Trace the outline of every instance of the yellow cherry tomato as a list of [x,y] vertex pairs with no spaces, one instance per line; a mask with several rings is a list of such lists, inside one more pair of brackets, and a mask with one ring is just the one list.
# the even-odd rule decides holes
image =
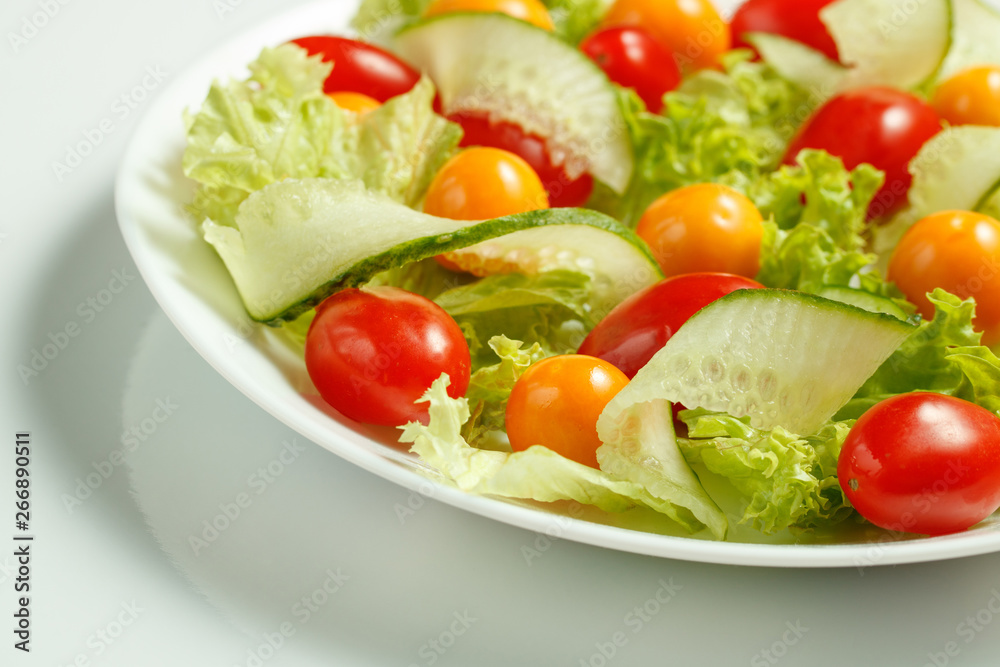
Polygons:
[[434,0],[423,13],[425,17],[434,16],[454,12],[490,12],[503,13],[518,19],[523,20],[546,30],[552,31],[554,27],[552,20],[545,6],[538,0]]
[[602,22],[602,26],[629,25],[641,26],[650,32],[673,55],[683,70],[692,70],[719,66],[718,57],[730,48],[731,38],[729,26],[720,15],[710,0],[615,0]]
[[360,93],[345,91],[343,92],[328,93],[328,95],[336,105],[342,109],[354,112],[360,115],[364,115],[382,106],[378,101],[371,97]]
[[424,205],[424,212],[440,217],[463,220],[485,220],[549,207],[546,192],[537,174],[522,158],[510,152],[490,147],[474,147],[465,150],[451,158],[438,172],[429,186]]
[[939,115],[953,125],[969,124],[991,126],[1000,126],[1000,65],[985,65],[967,69],[956,74],[941,84],[933,95],[932,104]]
[[636,232],[649,245],[666,277],[690,273],[707,272],[729,273],[753,278],[759,270],[759,257],[763,231],[763,219],[755,205],[745,196],[729,187],[717,184],[706,183],[684,187],[663,195],[649,206],[639,221]]
[[919,310],[926,319],[934,316],[934,307],[925,295],[938,287],[964,299],[972,297],[976,300],[975,328],[983,333],[983,344],[991,346],[1000,342],[1000,221],[982,214],[966,211],[943,211],[923,218],[911,227],[899,242],[890,259],[887,276]]
[[595,450],[601,445],[596,428],[597,420],[607,403],[628,384],[628,378],[614,366],[600,359],[584,355],[571,354],[546,358],[530,366],[517,381],[510,395],[506,410],[505,425],[513,452],[522,451],[534,445],[542,445],[567,458],[595,468],[599,468]]

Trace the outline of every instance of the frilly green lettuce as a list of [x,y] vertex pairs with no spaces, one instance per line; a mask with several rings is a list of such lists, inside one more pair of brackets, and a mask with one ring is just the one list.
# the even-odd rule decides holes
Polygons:
[[598,28],[600,22],[611,3],[611,0],[542,0],[548,10],[553,22],[556,34],[565,41],[575,45],[581,42],[585,37]]
[[866,251],[866,242],[862,234],[865,228],[865,215],[869,202],[882,183],[882,174],[867,164],[852,171],[845,170],[841,160],[822,151],[806,150],[798,156],[798,165],[781,169],[762,178],[751,187],[749,194],[768,221],[761,251],[761,267],[757,280],[768,286],[814,292],[824,285],[847,285],[877,258]]
[[478,447],[490,433],[505,430],[505,412],[508,399],[515,384],[523,373],[530,365],[546,356],[538,342],[523,350],[523,342],[500,335],[489,339],[488,345],[499,359],[499,363],[483,367],[472,373],[466,395],[471,407],[471,416],[463,428],[463,435],[467,441]]
[[739,494],[746,507],[741,523],[749,523],[766,534],[789,528],[807,528],[832,525],[850,515],[851,509],[837,481],[836,472],[838,455],[853,422],[830,422],[813,435],[802,437],[778,427],[771,431],[758,430],[741,420],[725,414],[695,410],[681,412],[680,418],[689,426],[689,437],[677,440],[687,460],[701,463],[710,471],[726,478]]
[[575,352],[588,331],[593,327],[588,302],[591,296],[590,279],[584,274],[563,270],[554,270],[535,275],[507,274],[489,276],[471,284],[455,287],[436,296],[435,301],[451,315],[462,328],[469,343],[475,370],[496,362],[497,356],[486,343],[493,337],[501,335],[527,343],[540,345],[545,356]]
[[302,178],[322,175],[334,167],[330,152],[344,140],[344,119],[321,88],[332,67],[318,58],[308,58],[306,52],[297,46],[284,45],[273,49],[266,47],[250,66],[251,76],[245,81],[215,82],[198,112],[188,117],[187,145],[183,158],[184,174],[200,184],[191,207],[199,222],[206,218],[232,226],[237,207],[250,193],[285,177]]
[[938,288],[927,296],[936,309],[933,319],[922,322],[918,328],[857,392],[855,396],[838,414],[835,418],[856,418],[875,403],[897,394],[915,391],[929,391],[956,396],[976,403],[994,412],[1000,409],[1000,361],[988,348],[980,345],[981,333],[975,331],[972,324],[975,313],[975,302],[971,299],[963,300]]
[[[683,514],[677,515],[674,506],[653,496],[639,483],[614,477],[608,473],[567,459],[539,444],[517,453],[479,449],[470,446],[462,436],[462,426],[469,419],[470,413],[467,398],[453,399],[447,395],[448,377],[444,375],[435,381],[421,401],[429,403],[429,425],[413,422],[402,427],[400,442],[412,444],[411,450],[448,480],[464,491],[488,495],[527,499],[545,502],[572,500],[617,513],[642,504],[683,522],[689,518]],[[684,524],[692,533],[704,527],[699,521],[688,521]]]
[[215,82],[200,109],[188,118],[187,145],[183,159],[184,173],[199,184],[191,208],[199,223],[207,218],[219,224],[232,226],[237,209],[249,194],[281,179],[321,177],[362,180],[368,188],[411,206],[419,203],[434,174],[455,149],[461,137],[461,128],[435,114],[432,107],[435,91],[429,80],[423,78],[411,91],[390,100],[376,110],[360,118],[339,109],[323,91],[323,83],[332,67],[292,43],[265,49],[249,67],[252,75],[246,81]]
[[622,91],[622,102],[635,152],[635,171],[626,192],[619,196],[602,187],[596,188],[590,205],[634,226],[646,207],[660,195],[683,186],[704,182],[719,182],[743,190],[763,175],[778,166],[796,129],[814,106],[809,93],[781,77],[769,66],[747,60],[748,53],[729,54],[725,59],[726,71],[703,70],[687,78],[677,90],[667,94],[663,115],[650,114],[632,91]]
[[955,346],[946,351],[946,359],[961,371],[963,378],[955,392],[956,396],[978,404],[1000,416],[1000,359],[986,346],[969,346],[961,347]]

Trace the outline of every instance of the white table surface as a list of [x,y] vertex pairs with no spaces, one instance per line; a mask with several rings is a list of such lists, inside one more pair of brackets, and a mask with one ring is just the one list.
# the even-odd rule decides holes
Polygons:
[[[707,565],[625,554],[536,535],[427,500],[352,466],[297,436],[229,386],[181,338],[151,298],[121,240],[113,212],[113,175],[145,102],[124,100],[151,70],[169,78],[221,42],[298,3],[273,0],[181,0],[142,3],[122,0],[6,0],[0,9],[2,117],[0,260],[4,373],[0,382],[0,499],[0,615],[0,665],[95,666],[551,665],[996,665],[1000,640],[1000,554],[922,565],[831,570],[787,570]],[[30,431],[32,446],[31,653],[15,650],[11,619],[14,612],[13,442],[18,431]],[[69,172],[55,173],[69,146],[99,131],[101,142]],[[188,539],[226,510],[236,518],[196,555]],[[22,371],[53,337],[66,344],[35,377]],[[10,40],[45,5],[53,16],[16,46]],[[253,501],[236,516],[232,504],[241,492]],[[117,456],[130,447],[131,470]]]

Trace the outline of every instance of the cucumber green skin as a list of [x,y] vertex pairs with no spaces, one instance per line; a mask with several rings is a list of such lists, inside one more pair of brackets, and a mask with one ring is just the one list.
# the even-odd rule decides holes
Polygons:
[[[742,290],[728,294],[713,302],[710,306],[716,304],[720,306],[731,301],[742,301],[755,300],[765,304],[774,300],[793,299],[807,303],[826,311],[852,317],[880,321],[884,324],[890,324],[901,332],[906,333],[916,331],[916,326],[886,313],[872,311],[844,302],[827,298],[820,295],[792,290],[769,288],[750,290]],[[689,322],[693,322],[698,317],[711,317],[714,308],[707,307],[693,315]]]
[[836,285],[829,285],[822,288],[816,295],[861,308],[871,312],[887,314],[904,321],[909,319],[909,315],[898,306],[892,300],[849,287]]
[[980,199],[972,209],[974,211],[997,217],[1000,212],[1000,180],[998,180]]
[[955,32],[957,28],[955,10],[951,1],[947,2],[947,40],[943,56],[933,71],[924,80],[914,87],[915,90],[920,91],[929,97],[933,91],[934,87],[940,76],[956,41]]
[[609,216],[587,209],[555,208],[527,212],[479,223],[448,234],[418,238],[362,260],[328,281],[297,303],[272,317],[255,319],[270,326],[279,326],[284,322],[291,321],[314,308],[329,296],[344,289],[363,285],[378,273],[442,253],[461,249],[514,232],[545,226],[562,225],[580,225],[604,230],[621,238],[634,247],[637,260],[646,264],[657,280],[663,276],[658,264],[646,245],[633,231],[625,227]]

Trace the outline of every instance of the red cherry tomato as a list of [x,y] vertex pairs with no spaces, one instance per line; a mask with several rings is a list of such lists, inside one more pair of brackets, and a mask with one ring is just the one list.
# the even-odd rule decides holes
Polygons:
[[780,35],[799,42],[821,52],[831,60],[838,61],[839,57],[836,43],[819,17],[819,11],[834,0],[747,0],[734,14],[730,24],[732,35],[733,48],[753,48],[742,39],[746,33],[758,32]]
[[485,115],[468,113],[453,114],[449,119],[461,125],[465,133],[459,146],[485,146],[499,148],[515,154],[527,162],[538,175],[547,191],[550,207],[580,207],[587,201],[593,188],[593,178],[586,173],[575,179],[570,179],[563,168],[553,164],[542,138],[535,135],[527,134],[517,125],[506,122],[492,123]]
[[645,29],[637,27],[611,27],[594,33],[581,44],[580,49],[603,70],[612,81],[624,87],[633,88],[651,112],[657,113],[663,108],[663,94],[676,88],[681,80],[681,73],[672,55]]
[[517,381],[509,397],[505,415],[505,426],[513,451],[522,451],[534,445],[542,445],[565,457],[594,468],[599,468],[595,450],[602,444],[595,429],[598,418],[609,401],[628,384],[628,378],[612,365],[597,358],[573,354],[552,357],[539,361],[528,368]]
[[604,359],[620,369],[631,379],[692,315],[710,303],[736,290],[764,287],[755,281],[741,276],[719,273],[695,273],[665,279],[632,295],[613,309],[590,333],[579,348],[578,353]]
[[395,56],[373,45],[351,39],[333,36],[311,36],[296,39],[291,41],[304,49],[311,55],[321,55],[324,62],[334,62],[333,70],[324,83],[324,92],[329,93],[347,91],[361,93],[382,102],[408,91],[421,79],[418,72]]
[[870,522],[889,530],[934,535],[952,533],[964,530],[986,518],[1000,506],[1000,419],[988,410],[958,398],[930,393],[913,393],[895,396],[876,404],[858,420],[846,439],[838,460],[838,479],[850,503]]
[[849,170],[863,163],[868,163],[885,172],[886,179],[869,208],[868,217],[872,219],[890,214],[905,205],[912,177],[907,168],[910,161],[927,141],[942,129],[941,121],[932,107],[921,99],[909,93],[885,87],[868,87],[851,90],[833,97],[809,117],[792,140],[784,159],[785,164],[794,164],[796,155],[804,148],[822,149],[841,158]]
[[359,422],[395,426],[416,420],[426,423],[428,419],[427,403],[414,404],[443,372],[450,376],[449,396],[462,397],[468,387],[471,365],[469,348],[459,326],[445,311],[428,299],[395,287],[374,287],[340,291],[321,303],[306,338],[305,361],[309,375],[323,399],[344,415]]

